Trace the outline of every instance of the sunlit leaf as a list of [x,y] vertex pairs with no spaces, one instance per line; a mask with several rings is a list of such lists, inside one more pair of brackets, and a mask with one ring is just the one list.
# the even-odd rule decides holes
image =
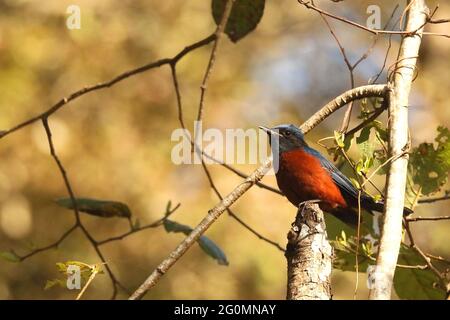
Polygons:
[[344,138],[345,140],[345,135],[342,133],[338,131],[334,131],[334,135],[336,143],[340,148],[344,148],[345,147]]
[[369,159],[373,158],[373,152],[374,147],[372,143],[370,141],[371,126],[367,126],[362,129],[360,134],[356,139],[356,143],[361,153],[361,157],[365,159]]
[[360,189],[360,185],[359,182],[355,179],[351,177],[349,178],[352,183],[355,187],[355,188]]
[[[112,217],[120,217],[127,218],[131,217],[131,212],[127,205],[123,203],[115,201],[105,200],[101,200],[86,198],[76,198],[75,201],[77,205],[78,210],[81,212],[87,213],[94,216],[107,218]],[[63,198],[55,200],[57,204],[68,209],[73,209],[73,203],[71,198]]]
[[[225,31],[231,41],[236,42],[247,35],[249,33],[256,28],[262,17],[264,12],[265,0],[237,0],[235,1],[226,26]],[[212,13],[216,24],[220,23],[225,7],[227,0],[212,0]]]
[[103,263],[97,263],[92,265],[79,261],[73,260],[63,262],[56,262],[57,271],[62,275],[62,278],[58,278],[50,280],[47,280],[46,284],[44,289],[46,290],[51,288],[57,285],[65,288],[66,286],[69,266],[75,266],[79,267],[81,280],[82,284],[86,282],[94,272],[97,274],[104,274],[102,267]]

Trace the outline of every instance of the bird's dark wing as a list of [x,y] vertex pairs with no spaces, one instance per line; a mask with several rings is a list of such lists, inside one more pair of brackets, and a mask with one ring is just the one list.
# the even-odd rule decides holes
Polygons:
[[358,190],[354,186],[350,180],[341,172],[339,170],[336,166],[323,156],[317,151],[313,149],[307,150],[319,159],[322,166],[324,168],[329,172],[333,180],[339,188],[347,194],[353,197],[358,197]]
[[[349,204],[354,206],[356,204],[357,206],[358,196],[358,191],[351,182],[336,166],[323,156],[317,150],[307,147],[305,150],[319,159],[322,166],[324,168],[329,172],[333,180],[336,184],[340,190],[343,196],[346,200],[350,202]],[[370,210],[378,210],[378,205],[373,198],[368,195],[363,191],[361,194],[361,203],[365,209]]]

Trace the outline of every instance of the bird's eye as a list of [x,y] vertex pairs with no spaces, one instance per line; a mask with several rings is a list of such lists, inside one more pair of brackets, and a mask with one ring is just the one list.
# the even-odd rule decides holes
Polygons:
[[289,137],[291,134],[291,132],[289,131],[287,131],[283,134],[287,137]]

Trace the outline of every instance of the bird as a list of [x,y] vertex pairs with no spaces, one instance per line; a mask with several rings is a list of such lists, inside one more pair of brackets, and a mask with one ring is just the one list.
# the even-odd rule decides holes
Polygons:
[[[347,176],[342,173],[338,168],[318,151],[310,147],[305,140],[303,132],[293,124],[284,124],[269,128],[261,126],[259,128],[267,132],[270,138],[270,142],[273,156],[278,155],[278,167],[275,172],[278,186],[280,190],[297,209],[301,203],[308,201],[317,201],[319,206],[322,210],[331,214],[350,226],[357,226],[359,221],[358,208],[358,196],[361,208],[371,213],[376,212],[383,212],[384,206],[384,201],[377,201],[363,190],[359,191]],[[412,213],[411,209],[404,207],[404,214],[408,215]]]

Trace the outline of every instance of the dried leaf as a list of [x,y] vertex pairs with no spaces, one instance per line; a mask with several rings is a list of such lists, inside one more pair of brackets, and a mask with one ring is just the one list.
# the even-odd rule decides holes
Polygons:
[[[75,200],[79,211],[82,212],[99,217],[107,218],[112,217],[116,217],[127,218],[131,217],[131,212],[127,205],[123,203],[115,201],[105,200],[101,200],[86,198],[76,198]],[[57,204],[68,209],[73,209],[73,203],[71,198],[63,198],[55,200]]]
[[[236,0],[231,11],[225,31],[231,41],[236,42],[244,37],[249,33],[256,28],[262,17],[264,12],[265,0]],[[213,17],[217,25],[219,24],[222,18],[227,0],[212,0],[212,11]]]

